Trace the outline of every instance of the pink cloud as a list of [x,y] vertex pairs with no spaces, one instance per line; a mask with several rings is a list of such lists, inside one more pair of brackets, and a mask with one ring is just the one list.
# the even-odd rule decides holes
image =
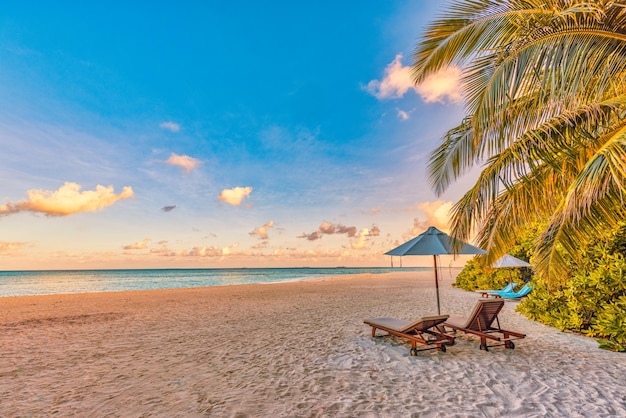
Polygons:
[[424,213],[426,219],[415,218],[413,226],[411,230],[411,235],[417,235],[422,232],[423,232],[430,226],[434,226],[443,231],[447,232],[449,228],[449,215],[453,205],[453,202],[447,202],[440,200],[432,202],[424,202],[416,205],[416,208]]
[[175,257],[179,258],[192,257],[224,257],[233,255],[233,251],[239,246],[236,243],[228,247],[210,246],[195,246],[188,250],[180,250],[176,251],[163,246],[160,248],[150,250],[150,253],[165,257]]
[[362,228],[359,232],[355,240],[350,241],[351,248],[357,250],[365,249],[370,237],[380,236],[380,229],[375,224],[370,228]]
[[0,241],[0,253],[6,253],[18,250],[27,245],[27,243],[25,242],[16,242]]
[[304,238],[310,241],[313,241],[322,238],[323,233],[320,231],[315,231],[309,234],[304,233],[301,235],[297,237],[299,238]]
[[267,231],[268,229],[273,227],[274,225],[274,221],[270,221],[268,222],[262,226],[257,228],[248,234],[252,236],[256,236],[260,239],[262,240],[266,240],[268,239],[268,235]]
[[[373,80],[368,83],[365,90],[379,99],[401,98],[411,89],[421,96],[425,102],[442,102],[446,101],[459,102],[463,99],[460,94],[461,88],[461,72],[459,68],[455,67],[451,67],[445,68],[427,78],[417,86],[414,82],[411,73],[411,67],[402,65],[403,54],[397,54],[395,58],[384,70],[384,75],[382,80]],[[398,115],[403,120],[409,117],[407,113],[403,112]]]
[[435,74],[430,75],[421,83],[415,86],[415,90],[422,98],[426,103],[450,101],[458,103],[462,102],[460,78],[461,80],[461,72],[459,68],[455,67],[449,67],[441,70]]
[[219,200],[234,206],[239,206],[245,198],[249,197],[253,189],[252,187],[235,187],[231,189],[226,189],[222,190],[218,197]]
[[128,250],[139,250],[146,249],[150,240],[150,238],[145,238],[144,240],[128,245],[124,246],[123,249]]
[[[350,238],[357,237],[357,228],[354,226],[347,226],[340,224],[333,224],[329,222],[325,221],[320,225],[318,230],[311,233],[304,233],[297,238],[304,238],[310,241],[321,239],[324,235],[345,234]],[[378,234],[379,232],[378,227],[374,227]],[[365,230],[369,231],[368,229]]]
[[131,187],[125,186],[120,194],[115,194],[113,186],[106,187],[97,185],[95,190],[81,191],[81,186],[75,183],[67,182],[56,191],[32,190],[27,191],[27,199],[15,203],[9,202],[4,205],[0,205],[0,215],[8,215],[16,213],[28,211],[32,212],[43,213],[49,216],[66,216],[82,212],[95,212],[104,208],[112,205],[120,200],[129,198],[135,196]]
[[339,224],[332,224],[325,221],[320,225],[319,230],[324,234],[330,235],[333,234],[346,234],[350,237],[355,237],[357,230],[357,228],[353,226],[349,227]]
[[193,170],[199,167],[201,161],[195,158],[185,155],[179,155],[172,153],[168,159],[163,162],[170,165],[171,165],[180,167],[184,169],[187,174]]

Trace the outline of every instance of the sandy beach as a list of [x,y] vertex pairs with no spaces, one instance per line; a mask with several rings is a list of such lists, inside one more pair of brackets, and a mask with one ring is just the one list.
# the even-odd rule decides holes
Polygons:
[[[626,355],[600,350],[595,340],[533,323],[515,312],[516,302],[507,302],[501,316],[501,326],[528,334],[512,351],[500,347],[480,352],[478,339],[461,335],[447,352],[425,351],[414,357],[409,356],[410,343],[390,336],[373,338],[363,318],[383,316],[411,319],[437,312],[432,272],[348,276],[278,284],[187,289],[5,298],[0,298],[0,417],[47,416],[174,417],[229,416],[320,417],[333,416],[427,416],[552,416],[573,417],[626,416]],[[453,274],[445,272],[441,289],[442,313],[467,316],[479,295],[452,288]]]

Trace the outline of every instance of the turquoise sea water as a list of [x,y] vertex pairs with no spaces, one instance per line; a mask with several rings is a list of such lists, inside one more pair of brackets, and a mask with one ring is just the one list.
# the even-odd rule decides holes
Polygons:
[[352,274],[370,273],[375,274],[404,271],[424,271],[430,268],[418,267],[409,268],[261,268],[239,269],[156,269],[134,270],[79,270],[57,271],[0,271],[0,297],[55,294],[61,294],[174,288],[183,288],[280,282]]

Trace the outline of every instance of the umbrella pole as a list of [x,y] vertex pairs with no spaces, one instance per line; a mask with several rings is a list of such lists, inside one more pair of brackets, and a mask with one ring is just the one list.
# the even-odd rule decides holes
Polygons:
[[437,256],[438,255],[433,255],[434,259],[435,280],[436,288],[437,308],[438,315],[440,315],[440,300],[439,295],[438,276]]

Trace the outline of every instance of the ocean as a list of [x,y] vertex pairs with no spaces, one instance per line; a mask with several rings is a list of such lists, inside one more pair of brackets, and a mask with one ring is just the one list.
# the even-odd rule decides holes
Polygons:
[[395,268],[243,268],[221,269],[140,269],[118,270],[12,271],[0,271],[0,297],[101,292],[177,288],[272,283],[334,276],[365,273],[378,274],[403,271],[423,271],[432,269],[425,267],[399,267]]

